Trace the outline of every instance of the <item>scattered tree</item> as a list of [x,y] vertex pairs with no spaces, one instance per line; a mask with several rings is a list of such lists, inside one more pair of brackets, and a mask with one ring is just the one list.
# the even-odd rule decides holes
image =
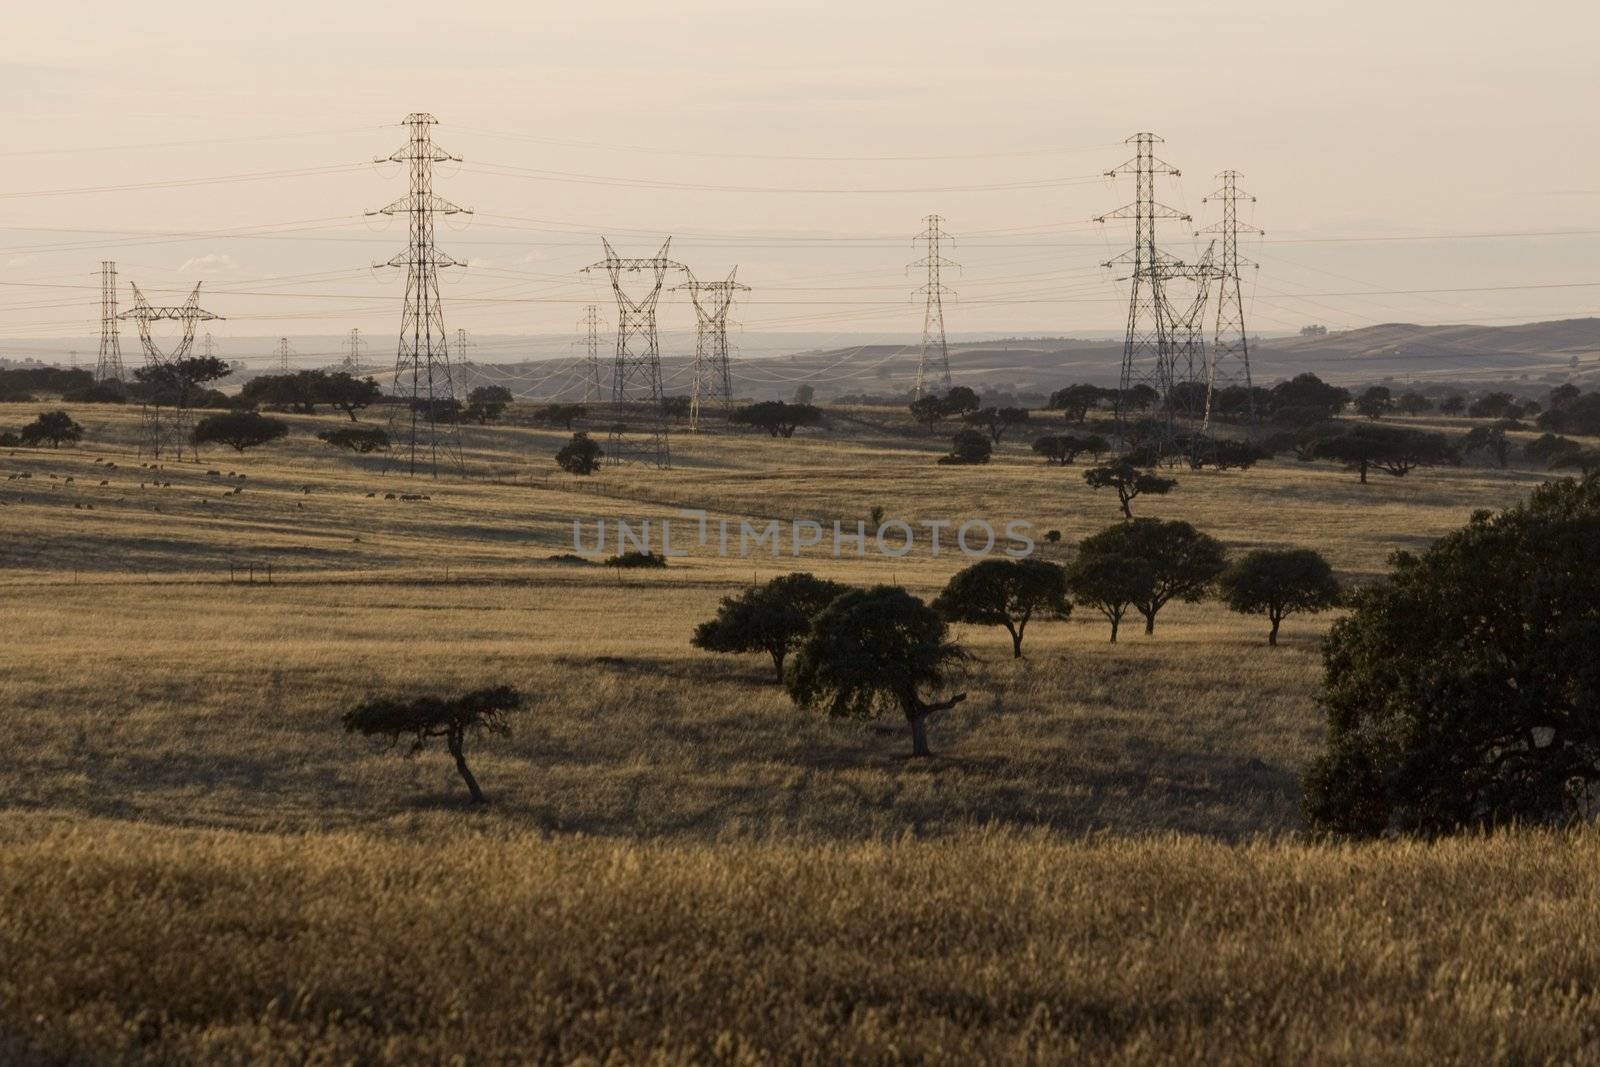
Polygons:
[[1124,459],[1108,465],[1091,468],[1084,472],[1084,479],[1091,489],[1111,488],[1116,491],[1124,518],[1132,520],[1131,501],[1142,495],[1165,495],[1178,485],[1176,480],[1159,476],[1138,467]]
[[962,430],[953,436],[950,452],[937,461],[942,465],[971,465],[988,463],[992,455],[992,445],[987,435],[981,432],[972,430]]
[[945,415],[959,418],[976,411],[982,406],[980,399],[975,391],[965,386],[954,386],[940,399]]
[[993,443],[998,444],[1007,429],[1030,422],[1031,416],[1027,410],[1015,407],[998,407],[988,406],[966,415],[964,421],[972,425],[979,426],[987,430]]
[[1600,436],[1600,392],[1590,392],[1568,400],[1560,406],[1540,415],[1537,423],[1541,429],[1562,433],[1577,434],[1588,436]]
[[1374,468],[1400,478],[1416,467],[1459,463],[1459,455],[1442,434],[1398,428],[1359,425],[1343,433],[1319,438],[1310,448],[1311,458],[1334,460],[1359,473],[1360,483],[1366,484],[1369,471]]
[[475,805],[486,803],[486,799],[467,763],[464,753],[465,740],[469,734],[486,733],[510,736],[508,715],[524,707],[525,700],[522,694],[507,685],[475,690],[453,698],[425,697],[406,701],[391,699],[370,699],[348,711],[342,719],[346,732],[390,739],[392,746],[407,738],[413,743],[407,755],[413,755],[423,749],[431,738],[443,738]]
[[574,434],[570,440],[556,453],[555,462],[561,469],[576,475],[591,475],[597,468],[604,453],[598,444],[590,438],[588,434],[580,431]]
[[546,406],[539,411],[539,417],[570,432],[575,421],[587,416],[587,408],[581,404],[568,404],[554,403]]
[[747,589],[738,596],[724,598],[716,616],[698,625],[691,639],[692,646],[708,651],[724,653],[766,652],[771,658],[777,682],[783,684],[785,658],[798,646],[809,630],[813,619],[831,602],[852,587],[801,572],[785,575]]
[[1397,553],[1389,579],[1355,593],[1351,615],[1335,623],[1326,646],[1323,703],[1330,726],[1327,749],[1312,763],[1305,777],[1306,809],[1314,828],[1343,834],[1374,835],[1392,831],[1427,834],[1503,825],[1576,821],[1600,776],[1600,675],[1594,651],[1600,644],[1600,480],[1562,480],[1537,488],[1527,502],[1496,515],[1483,511],[1418,556]]
[[1546,433],[1523,446],[1523,454],[1529,460],[1552,468],[1562,459],[1582,451],[1582,447],[1577,441],[1551,433]]
[[852,590],[835,599],[814,619],[810,632],[800,646],[785,681],[788,692],[801,707],[821,707],[831,715],[868,718],[883,710],[898,710],[910,726],[914,757],[930,756],[926,730],[928,716],[953,707],[966,698],[964,692],[940,702],[925,701],[922,691],[945,685],[948,664],[966,659],[966,652],[948,640],[947,622],[918,598],[895,586],[879,586],[864,590]]
[[363,426],[361,427],[345,427],[333,430],[320,431],[317,435],[318,439],[334,447],[362,454],[386,451],[390,448],[390,440],[386,431],[379,427]]
[[1327,561],[1316,551],[1308,549],[1254,550],[1227,568],[1218,579],[1222,598],[1233,611],[1245,614],[1266,614],[1270,623],[1268,645],[1275,647],[1283,618],[1294,613],[1314,614],[1339,605],[1341,589]]
[[1050,410],[1061,410],[1066,421],[1076,423],[1082,423],[1091,409],[1114,392],[1091,384],[1074,384],[1051,393],[1046,405]]
[[172,406],[187,408],[194,405],[203,386],[232,374],[232,368],[220,358],[201,356],[148,364],[134,370],[136,384],[133,391],[139,399],[157,406]]
[[514,398],[509,389],[498,385],[488,385],[474,388],[469,392],[465,416],[481,425],[486,425],[492,421],[497,421]]
[[1357,413],[1370,419],[1377,419],[1391,411],[1394,406],[1391,390],[1384,386],[1371,386],[1362,392],[1357,398],[1354,405]]
[[1071,465],[1080,454],[1087,453],[1097,457],[1108,449],[1109,445],[1105,438],[1098,435],[1079,436],[1075,435],[1048,435],[1035,441],[1032,447],[1035,453],[1044,457],[1049,464]]
[[1345,389],[1329,385],[1312,373],[1302,373],[1289,381],[1280,383],[1271,389],[1271,417],[1276,422],[1294,425],[1326,421],[1341,412],[1350,400],[1350,393]]
[[239,411],[208,416],[200,421],[191,432],[190,441],[194,446],[216,443],[229,445],[239,452],[279,439],[287,435],[289,427],[283,421],[251,411]]
[[684,396],[670,396],[660,398],[660,411],[664,417],[682,419],[690,415],[692,406],[690,397]]
[[1468,455],[1482,453],[1488,456],[1496,466],[1503,469],[1507,466],[1511,450],[1511,442],[1507,439],[1505,429],[1498,425],[1473,427],[1463,438],[1461,448],[1462,453]]
[[813,426],[822,421],[822,413],[820,409],[808,404],[792,404],[781,401],[763,401],[736,409],[729,417],[730,424],[745,425],[768,432],[772,438],[791,438],[798,428],[805,426]]
[[346,372],[327,373],[320,383],[320,399],[347,415],[351,422],[356,422],[358,412],[381,401],[383,394],[377,381],[371,377],[357,378]]
[[1441,413],[1448,415],[1458,415],[1465,409],[1466,403],[1465,398],[1458,394],[1452,394],[1441,400],[1438,406]]
[[1101,556],[1138,562],[1149,574],[1149,587],[1132,603],[1146,621],[1145,634],[1153,634],[1157,614],[1165,605],[1175,599],[1191,602],[1202,600],[1227,563],[1225,547],[1216,539],[1200,532],[1187,522],[1141,518],[1114,525],[1084,540],[1079,546],[1080,558]]
[[1414,391],[1409,391],[1397,397],[1394,403],[1395,410],[1403,414],[1413,416],[1425,413],[1432,410],[1433,404],[1421,394]]
[[1102,554],[1080,554],[1067,569],[1068,586],[1075,603],[1099,611],[1111,623],[1110,642],[1116,643],[1122,619],[1135,603],[1148,600],[1154,589],[1154,576],[1144,561],[1130,557]]
[[931,394],[917,398],[910,403],[909,409],[913,419],[931,432],[938,422],[944,418],[946,413],[941,398]]
[[23,427],[18,436],[18,443],[30,447],[36,447],[47,442],[53,448],[59,448],[65,443],[75,443],[83,438],[84,428],[74,421],[66,411],[58,410],[39,414],[33,422]]
[[1467,408],[1467,415],[1472,418],[1516,418],[1524,414],[1523,404],[1508,392],[1492,392],[1473,401]]
[[809,384],[801,384],[796,387],[791,401],[796,405],[811,405],[815,398],[815,390],[813,386]]
[[931,606],[950,622],[1004,626],[1012,640],[1014,657],[1020,658],[1023,636],[1028,623],[1035,615],[1048,618],[1067,618],[1071,612],[1064,571],[1059,565],[1047,561],[1030,559],[985,559],[964,569],[952,577]]

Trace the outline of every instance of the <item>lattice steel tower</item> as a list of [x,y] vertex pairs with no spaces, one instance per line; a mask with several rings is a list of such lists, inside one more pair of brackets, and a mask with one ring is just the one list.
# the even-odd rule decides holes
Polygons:
[[276,353],[278,360],[280,374],[286,376],[291,373],[291,350],[288,337],[280,337]]
[[359,374],[361,350],[365,343],[361,338],[359,328],[352,328],[347,335],[346,346],[346,353],[339,369],[353,377]]
[[100,274],[101,280],[101,335],[95,377],[96,382],[119,381],[125,377],[120,348],[119,319],[117,308],[117,272],[115,261],[102,261]]
[[[619,257],[604,237],[605,258],[583,270],[604,269],[608,273],[618,305],[618,325],[611,401],[622,406],[631,403],[649,405],[644,415],[645,429],[639,434],[630,434],[624,426],[613,429],[608,438],[607,461],[614,465],[629,457],[649,460],[659,468],[670,468],[670,449],[664,407],[656,309],[667,270],[688,270],[669,258],[670,236],[653,257]],[[648,286],[638,299],[629,296],[622,285],[623,272],[643,274]]]
[[584,368],[584,377],[586,384],[585,399],[590,402],[599,402],[603,394],[599,353],[600,338],[599,331],[600,326],[598,305],[591,304],[585,306],[584,317],[579,321],[578,328],[584,333],[587,346],[587,350]]
[[727,334],[728,315],[737,291],[749,291],[749,287],[736,282],[736,266],[724,281],[700,283],[690,271],[688,281],[677,287],[689,292],[697,317],[696,349],[693,370],[694,380],[691,398],[689,429],[698,430],[703,409],[709,405],[720,406],[726,414],[733,400]]
[[1238,205],[1241,200],[1254,203],[1256,198],[1238,189],[1239,172],[1227,170],[1217,175],[1222,185],[1202,202],[1216,200],[1222,204],[1222,220],[1200,232],[1221,234],[1222,253],[1219,271],[1220,289],[1218,295],[1215,326],[1206,373],[1205,426],[1209,429],[1213,411],[1213,397],[1218,390],[1241,385],[1246,389],[1248,425],[1256,426],[1257,416],[1250,369],[1248,339],[1244,314],[1240,267],[1257,265],[1239,256],[1238,239],[1240,232],[1260,235],[1265,231],[1239,220]]
[[[179,306],[151,306],[135,283],[130,283],[134,299],[134,307],[118,316],[137,322],[146,366],[156,370],[169,369],[188,357],[193,347],[197,322],[222,319],[199,307],[200,283],[195,286],[185,303]],[[142,408],[140,454],[159,458],[166,446],[175,445],[180,459],[191,428],[188,409],[187,377],[180,375],[154,376],[154,388]],[[177,321],[183,331],[177,346],[169,353],[163,352],[152,336],[151,323],[164,320]],[[170,405],[173,409],[172,415],[162,415],[163,405]]]
[[924,395],[930,375],[936,379],[942,392],[947,392],[952,386],[942,304],[943,296],[956,294],[942,283],[942,268],[959,267],[957,263],[941,256],[941,242],[950,236],[941,230],[944,219],[935,213],[924,218],[925,230],[914,239],[924,243],[926,251],[924,257],[910,264],[908,268],[926,267],[928,281],[913,294],[925,296],[925,318],[914,395],[919,398]]
[[1171,434],[1170,409],[1166,403],[1174,382],[1174,327],[1162,289],[1166,275],[1180,262],[1161,250],[1156,243],[1156,224],[1158,219],[1189,220],[1189,215],[1155,201],[1155,180],[1158,175],[1179,176],[1179,170],[1154,156],[1153,147],[1164,141],[1152,133],[1138,133],[1124,142],[1135,146],[1134,158],[1106,172],[1107,177],[1135,176],[1136,196],[1133,202],[1095,219],[1134,219],[1134,248],[1104,263],[1108,267],[1125,264],[1132,265],[1129,311],[1120,376],[1120,387],[1115,409],[1118,435],[1126,446],[1129,391],[1142,384],[1155,390],[1158,403],[1167,411],[1166,432]]
[[437,274],[438,270],[462,264],[434,247],[434,216],[470,212],[434,194],[432,187],[432,164],[460,159],[433,144],[430,129],[438,122],[431,114],[413,113],[403,121],[409,132],[406,145],[376,162],[399,162],[408,166],[410,187],[408,194],[371,214],[406,215],[409,221],[409,247],[380,266],[407,268],[407,282],[394,376],[394,394],[409,404],[409,421],[404,449],[410,474],[416,474],[421,464],[437,478],[440,460],[459,471],[463,470],[457,421],[453,413],[455,398]]

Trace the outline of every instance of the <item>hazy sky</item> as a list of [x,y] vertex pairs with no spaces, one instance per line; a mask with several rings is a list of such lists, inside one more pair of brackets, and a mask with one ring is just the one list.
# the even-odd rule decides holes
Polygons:
[[[951,332],[1066,333],[1117,329],[1124,316],[1120,282],[1097,264],[1127,244],[1124,224],[1089,221],[1132,197],[1131,183],[1098,176],[1128,156],[1121,140],[1146,128],[1165,137],[1164,156],[1184,171],[1161,195],[1206,224],[1214,173],[1234,167],[1258,198],[1251,326],[1274,331],[1319,321],[1338,329],[1380,322],[1496,322],[1600,314],[1600,81],[1594,72],[1600,17],[1593,2],[1245,2],[1112,4],[770,3],[283,3],[261,6],[158,2],[140,5],[59,2],[8,11],[0,47],[9,132],[0,179],[0,338],[84,337],[97,331],[97,263],[111,258],[153,298],[175,301],[202,278],[219,339],[367,331],[381,350],[396,327],[402,279],[369,266],[402,247],[405,226],[362,217],[405,191],[398,168],[363,165],[402,143],[401,117],[417,109],[438,115],[437,140],[465,160],[439,169],[437,192],[479,213],[440,224],[439,246],[472,265],[445,282],[447,324],[482,335],[570,330],[585,302],[611,303],[603,281],[576,272],[599,257],[602,232],[625,254],[648,254],[671,232],[675,256],[709,279],[734,266],[753,291],[735,314],[747,331],[918,332],[922,320],[905,270],[923,214],[940,212],[957,238]],[[669,336],[693,323],[680,295],[662,305]],[[1165,243],[1193,255],[1190,227],[1171,226]]]

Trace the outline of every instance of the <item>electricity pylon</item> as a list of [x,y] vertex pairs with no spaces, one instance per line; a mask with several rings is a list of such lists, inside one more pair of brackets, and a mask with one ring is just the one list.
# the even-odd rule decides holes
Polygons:
[[922,258],[910,264],[907,268],[926,267],[927,282],[913,294],[925,296],[925,314],[920,355],[914,392],[916,399],[925,394],[930,376],[937,380],[941,392],[948,392],[952,385],[942,304],[944,295],[954,296],[955,292],[942,284],[942,270],[946,267],[960,267],[957,263],[941,256],[941,241],[950,236],[941,230],[944,219],[935,213],[924,218],[925,230],[913,240],[924,243],[926,251]]
[[361,338],[359,328],[352,328],[347,336],[346,352],[340,369],[354,378],[359,374],[361,350],[365,343]]
[[407,283],[397,352],[393,392],[409,406],[409,424],[404,449],[410,474],[415,475],[421,463],[437,478],[441,452],[447,465],[463,471],[455,398],[437,275],[439,270],[462,264],[434,247],[434,216],[470,212],[434,194],[432,187],[432,164],[460,159],[432,144],[431,128],[438,121],[430,114],[412,113],[403,121],[409,132],[406,145],[376,162],[400,162],[409,167],[409,194],[370,214],[406,215],[409,221],[409,247],[381,265],[407,269]]
[[586,384],[585,399],[590,402],[599,402],[602,398],[601,371],[599,357],[599,305],[590,304],[585,306],[584,317],[579,321],[578,328],[584,333],[587,346],[586,361],[584,365],[584,376]]
[[279,361],[279,373],[284,376],[288,376],[291,372],[291,349],[287,337],[280,337],[276,354]]
[[1227,170],[1218,175],[1221,187],[1205,199],[1221,201],[1222,220],[1200,232],[1221,234],[1222,248],[1215,328],[1206,369],[1205,427],[1209,430],[1213,413],[1213,400],[1219,390],[1242,385],[1245,389],[1248,424],[1255,427],[1257,418],[1249,360],[1249,350],[1243,303],[1240,267],[1257,265],[1239,256],[1238,237],[1241,232],[1259,235],[1265,231],[1239,220],[1238,205],[1242,199],[1254,203],[1256,198],[1238,189],[1239,172]]
[[95,375],[96,382],[121,381],[124,376],[120,347],[119,320],[117,309],[117,272],[115,261],[101,261],[101,337]]
[[1179,176],[1179,170],[1154,156],[1153,146],[1164,141],[1152,133],[1138,133],[1124,142],[1135,145],[1135,157],[1105,173],[1109,178],[1133,174],[1137,191],[1133,202],[1095,219],[1134,219],[1134,248],[1106,262],[1104,266],[1131,265],[1131,291],[1118,394],[1115,403],[1116,431],[1124,446],[1128,445],[1128,412],[1133,390],[1142,385],[1155,391],[1157,403],[1168,410],[1164,431],[1169,439],[1172,433],[1168,397],[1173,388],[1174,327],[1163,291],[1166,273],[1181,262],[1159,249],[1156,240],[1157,219],[1190,221],[1188,214],[1155,201],[1155,180],[1158,175]]
[[749,287],[736,282],[736,266],[722,282],[699,282],[690,270],[687,282],[675,287],[689,292],[697,317],[696,349],[693,370],[694,379],[690,410],[689,427],[691,431],[698,431],[703,409],[708,405],[720,406],[725,414],[733,402],[727,334],[728,315],[737,291],[749,291]]
[[216,354],[216,346],[212,334],[208,331],[204,333],[202,341],[202,355],[207,358],[215,358]]
[[[605,258],[583,270],[607,270],[618,305],[618,325],[611,401],[619,405],[646,404],[649,409],[642,414],[646,427],[641,435],[630,436],[626,427],[619,425],[609,433],[606,460],[617,465],[627,458],[648,459],[659,469],[670,468],[670,449],[664,407],[656,308],[667,270],[688,270],[669,258],[670,236],[653,257],[619,257],[604,237]],[[647,287],[638,299],[629,296],[624,289],[621,276],[624,272],[644,274]]]
[[[196,323],[222,318],[199,307],[200,283],[196,284],[185,304],[177,306],[151,306],[135,283],[130,283],[135,306],[118,317],[137,321],[146,366],[158,372],[152,376],[153,389],[141,412],[141,437],[139,454],[159,458],[167,444],[174,443],[181,459],[184,443],[189,440],[188,379],[176,366],[188,357],[194,344]],[[178,321],[182,328],[181,338],[171,353],[163,352],[152,337],[151,324],[162,320]],[[172,416],[162,416],[163,401],[171,401],[174,410]]]

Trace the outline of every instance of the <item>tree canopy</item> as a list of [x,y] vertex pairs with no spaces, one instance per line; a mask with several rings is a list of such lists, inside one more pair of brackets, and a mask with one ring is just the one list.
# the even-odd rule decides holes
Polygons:
[[785,659],[806,635],[813,620],[829,603],[853,587],[799,572],[781,576],[745,590],[736,597],[725,597],[715,617],[698,625],[691,639],[692,646],[709,651],[727,653],[765,652],[771,657],[777,682],[783,683]]
[[1031,415],[1026,409],[1015,407],[1004,407],[986,406],[964,416],[964,420],[970,425],[981,427],[989,433],[992,442],[998,444],[1005,432],[1013,427],[1023,425],[1031,420]]
[[563,470],[576,475],[592,475],[604,454],[598,443],[592,440],[586,432],[581,431],[574,434],[570,440],[556,453],[555,462]]
[[388,434],[383,428],[374,426],[352,426],[317,432],[318,439],[334,447],[362,454],[386,451],[390,448],[390,439]]
[[1106,439],[1098,435],[1081,435],[1059,434],[1043,436],[1032,444],[1033,453],[1043,456],[1048,464],[1071,465],[1082,452],[1097,456],[1110,448]]
[[1218,582],[1222,598],[1232,611],[1247,614],[1266,614],[1270,623],[1268,646],[1276,646],[1282,620],[1293,613],[1313,614],[1339,605],[1342,592],[1329,564],[1319,553],[1312,549],[1254,550],[1229,566],[1221,575]]
[[1104,548],[1097,554],[1080,554],[1067,568],[1067,583],[1074,601],[1081,606],[1092,608],[1102,614],[1110,624],[1110,642],[1117,642],[1121,622],[1134,603],[1149,600],[1154,588],[1154,575],[1145,561],[1129,556],[1113,555]]
[[1201,601],[1227,564],[1225,548],[1221,542],[1183,521],[1140,518],[1114,525],[1082,541],[1079,547],[1079,559],[1101,556],[1115,559],[1137,561],[1149,577],[1148,586],[1131,602],[1146,621],[1145,634],[1153,634],[1158,611],[1174,599],[1190,602]]
[[504,685],[474,690],[453,698],[427,697],[405,700],[385,698],[368,700],[346,712],[342,721],[347,732],[389,739],[393,745],[404,739],[413,741],[408,755],[420,751],[433,738],[443,738],[459,772],[467,786],[473,803],[486,803],[486,799],[465,759],[464,744],[468,734],[489,733],[506,736],[510,734],[509,714],[524,708],[525,697],[515,689]]
[[286,436],[289,428],[283,421],[251,411],[241,411],[212,415],[200,420],[191,433],[190,440],[194,446],[215,443],[225,444],[242,453],[249,448],[258,446]]
[[83,427],[72,419],[67,411],[59,410],[42,413],[19,431],[19,444],[34,447],[48,442],[52,448],[60,448],[63,444],[76,442],[82,439],[84,432]]
[[786,689],[801,707],[824,709],[829,715],[868,718],[882,711],[897,710],[905,717],[912,734],[914,756],[930,756],[925,726],[930,715],[954,706],[965,698],[964,693],[933,703],[923,697],[924,691],[945,686],[950,665],[966,659],[966,652],[948,640],[947,622],[921,600],[896,586],[878,586],[864,590],[852,590],[835,599],[816,617],[785,679]]
[[1048,561],[1031,559],[984,559],[953,575],[931,606],[950,622],[1004,627],[1012,638],[1014,657],[1021,658],[1024,632],[1031,618],[1067,618],[1071,613],[1064,570],[1058,565]]
[[942,465],[969,465],[986,464],[991,460],[993,446],[988,436],[982,432],[971,430],[961,430],[954,435],[949,453],[939,458],[938,463]]
[[1359,472],[1360,483],[1367,483],[1369,470],[1376,469],[1400,478],[1416,467],[1459,463],[1458,452],[1442,434],[1392,427],[1358,425],[1343,432],[1322,437],[1311,444],[1310,453],[1312,458],[1333,460]]
[[822,419],[822,410],[812,405],[772,400],[739,407],[729,417],[730,424],[745,425],[768,432],[772,438],[791,438],[799,427],[817,425]]
[[1084,479],[1091,489],[1111,488],[1116,491],[1124,518],[1132,519],[1131,502],[1141,495],[1165,495],[1177,486],[1177,480],[1160,476],[1138,467],[1126,459],[1119,459],[1113,463],[1088,469],[1084,473]]
[[1389,578],[1354,594],[1352,614],[1334,624],[1326,647],[1323,697],[1330,729],[1327,748],[1306,774],[1306,805],[1314,827],[1353,835],[1393,831],[1427,833],[1521,822],[1558,822],[1579,817],[1600,774],[1600,658],[1600,479],[1583,481],[1561,480],[1537,488],[1526,502],[1498,514],[1478,511],[1465,527],[1440,539],[1420,555],[1396,554]]
[[468,395],[465,416],[481,425],[498,420],[506,408],[515,399],[508,388],[498,385],[486,385],[473,388]]

